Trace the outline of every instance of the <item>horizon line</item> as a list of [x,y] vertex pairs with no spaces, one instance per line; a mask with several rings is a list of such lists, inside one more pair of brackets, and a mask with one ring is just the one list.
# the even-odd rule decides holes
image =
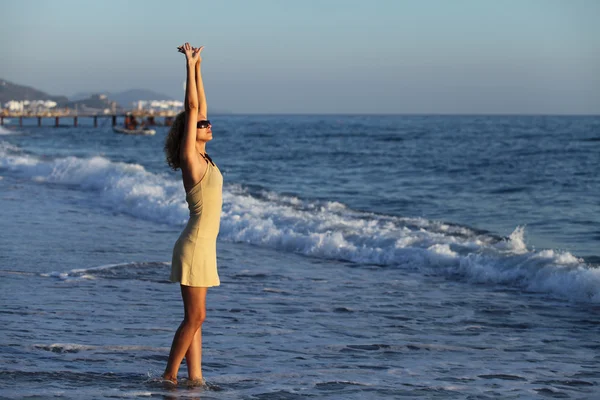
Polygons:
[[347,112],[238,112],[220,111],[208,112],[213,115],[236,115],[245,116],[249,115],[264,116],[348,116],[562,116],[567,117],[571,116],[576,117],[600,117],[600,113],[524,113],[487,112],[465,113],[426,112],[392,113],[362,112],[361,113]]

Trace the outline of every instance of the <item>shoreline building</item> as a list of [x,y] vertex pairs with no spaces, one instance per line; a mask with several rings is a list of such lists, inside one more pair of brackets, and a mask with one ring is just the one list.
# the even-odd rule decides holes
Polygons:
[[173,100],[139,100],[132,103],[133,109],[142,112],[150,114],[162,114],[166,112],[171,113],[177,113],[182,110],[184,105],[183,101]]
[[10,100],[3,105],[3,109],[11,113],[22,114],[43,114],[48,113],[57,107],[58,103],[54,101],[50,100]]

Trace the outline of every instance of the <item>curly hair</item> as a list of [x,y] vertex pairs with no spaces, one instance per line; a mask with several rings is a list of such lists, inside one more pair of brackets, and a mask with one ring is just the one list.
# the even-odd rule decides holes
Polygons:
[[175,171],[180,168],[180,153],[181,141],[185,127],[186,117],[185,110],[176,116],[167,136],[165,142],[164,149],[166,156],[166,160],[169,166]]

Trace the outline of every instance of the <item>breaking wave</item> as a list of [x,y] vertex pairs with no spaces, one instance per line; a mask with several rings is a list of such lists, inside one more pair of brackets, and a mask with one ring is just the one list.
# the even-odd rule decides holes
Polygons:
[[[549,249],[536,251],[528,248],[524,240],[525,230],[518,226],[509,237],[503,238],[462,226],[419,218],[406,218],[354,210],[339,202],[307,200],[258,189],[252,189],[237,185],[225,185],[223,192],[223,205],[220,239],[233,242],[243,242],[287,252],[293,252],[319,258],[343,260],[356,263],[416,269],[480,283],[511,285],[530,291],[550,293],[557,296],[578,301],[600,302],[600,269],[567,252]],[[170,175],[150,173],[142,165],[116,162],[103,157],[81,158],[71,157],[42,160],[22,152],[19,148],[0,142],[0,170],[40,183],[67,185],[78,190],[93,192],[99,206],[140,218],[171,225],[184,225],[187,219],[188,213],[183,186]],[[92,278],[88,272],[75,271],[77,278]],[[67,272],[63,279],[71,277]]]

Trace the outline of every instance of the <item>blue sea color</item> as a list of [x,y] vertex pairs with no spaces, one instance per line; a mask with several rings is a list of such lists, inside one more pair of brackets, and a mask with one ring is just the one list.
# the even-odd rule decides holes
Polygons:
[[32,119],[19,128],[14,120],[0,129],[0,394],[1,398],[50,397],[69,399],[157,396],[247,399],[473,398],[519,398],[526,397],[593,398],[600,383],[600,155],[600,117],[504,116],[268,116],[212,115],[214,139],[206,148],[224,174],[224,202],[218,248],[221,286],[209,290],[204,328],[204,372],[210,387],[188,387],[181,369],[178,389],[163,388],[159,382],[173,334],[183,314],[178,286],[168,282],[171,249],[188,216],[179,173],[168,170],[162,150],[167,128],[158,126],[155,137],[116,135],[107,124],[94,129],[91,120],[80,118],[78,127],[37,127]]

